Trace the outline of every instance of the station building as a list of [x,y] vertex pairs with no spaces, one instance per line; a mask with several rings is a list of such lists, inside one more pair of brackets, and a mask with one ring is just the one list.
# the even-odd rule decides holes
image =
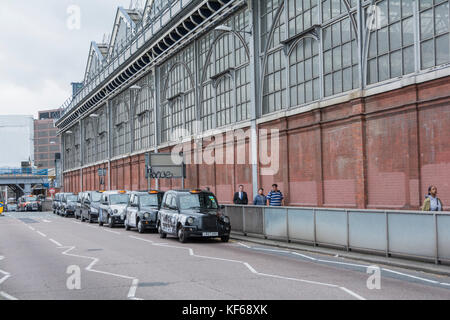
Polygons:
[[[148,188],[145,173],[145,154],[149,152],[169,152],[181,142],[197,146],[183,156],[195,155],[198,149],[236,160],[245,153],[245,163],[222,161],[211,163],[198,162],[187,165],[186,188],[210,188],[223,203],[230,203],[237,186],[243,184],[251,200],[259,186],[267,193],[274,182],[285,195],[285,205],[302,206],[390,209],[418,209],[430,184],[437,185],[439,195],[448,210],[450,202],[450,76],[449,1],[374,0],[149,0],[143,8],[128,9],[118,8],[111,39],[106,43],[91,43],[82,90],[64,103],[61,116],[56,124],[62,137],[65,191],[76,192],[101,188],[97,169],[107,169],[106,186],[110,189],[142,190]],[[151,182],[152,187],[164,190],[181,187],[181,180],[161,180]],[[261,159],[262,150],[279,160],[277,171],[267,175],[268,162]],[[245,131],[244,135],[225,135]]]

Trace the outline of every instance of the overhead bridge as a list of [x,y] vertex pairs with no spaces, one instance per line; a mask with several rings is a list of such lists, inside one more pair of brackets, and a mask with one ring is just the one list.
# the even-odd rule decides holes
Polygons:
[[28,168],[12,169],[9,168],[1,169],[0,167],[0,186],[7,186],[11,188],[17,194],[30,194],[34,186],[48,183],[48,169],[40,170]]

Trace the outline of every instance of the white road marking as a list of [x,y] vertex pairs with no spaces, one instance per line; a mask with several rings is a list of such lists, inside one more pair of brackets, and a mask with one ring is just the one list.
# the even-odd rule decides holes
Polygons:
[[50,239],[48,240],[60,247],[62,246],[60,243],[52,239]]
[[102,229],[103,231],[115,234],[119,235],[122,233],[118,232],[105,229]]
[[136,293],[137,288],[139,283],[138,279],[133,279],[132,284],[132,286],[131,286],[128,294],[128,298],[134,298]]
[[41,220],[46,223],[51,223],[51,221],[45,219]]
[[[303,257],[310,260],[318,262],[334,264],[345,265],[356,267],[367,268],[371,266],[367,265],[350,263],[320,259],[319,259],[295,252],[292,251],[287,253],[289,253]],[[388,269],[382,268],[383,271],[389,272],[422,281],[445,286],[450,286],[450,283],[446,283],[428,279],[411,275]],[[241,245],[247,248],[259,251],[264,251],[275,252],[286,253],[286,251],[280,250],[262,248],[258,248],[252,247],[237,242]],[[347,288],[342,287],[345,292]]]
[[47,237],[47,235],[39,231],[36,232],[43,237]]
[[291,252],[291,254],[297,255],[305,258],[310,260],[317,261],[317,259],[313,257],[312,257],[302,254],[295,252]]
[[272,249],[262,248],[253,248],[254,250],[263,251],[273,252],[282,253],[289,253],[289,251],[281,250]]
[[61,247],[67,249],[62,254],[64,255],[76,257],[85,259],[89,259],[93,260],[85,270],[96,273],[98,273],[130,280],[132,280],[132,286],[131,286],[128,294],[128,298],[134,300],[140,299],[135,297],[135,295],[139,281],[137,278],[124,275],[116,274],[104,271],[97,270],[93,269],[93,266],[100,261],[98,258],[73,254],[69,253],[71,251],[75,249],[77,247],[73,246],[71,247]]
[[384,268],[382,268],[382,270],[396,274],[401,275],[412,278],[423,281],[435,284],[439,284],[439,282],[437,281],[427,279],[411,275],[407,274],[392,270]]
[[251,247],[240,242],[237,242],[238,245],[245,247],[250,249]]
[[366,300],[366,299],[352,291],[344,287],[338,287],[342,290],[346,292],[351,295],[360,300]]
[[2,291],[1,290],[0,295],[9,300],[18,300],[18,299]]
[[352,266],[366,268],[370,267],[369,266],[357,264],[348,263],[336,261],[325,260],[319,259],[316,261],[320,262],[324,262],[327,263],[336,264]]
[[28,226],[30,230],[35,231],[35,228],[34,228],[30,226]]
[[[0,273],[4,275],[0,280],[0,284],[1,284],[7,280],[7,279],[11,277],[11,275],[10,273],[3,270],[0,270]],[[18,300],[18,299],[2,291],[1,293],[0,291],[0,295],[9,300]],[[5,259],[5,257],[4,256],[0,256],[0,261]]]
[[12,276],[8,273],[2,270],[0,270],[0,274],[1,273],[5,275],[0,279],[0,284],[1,284],[7,280],[7,279],[11,277]]
[[[193,249],[188,247],[184,247],[167,245],[163,245],[149,240],[136,237],[130,235],[130,238],[143,241],[148,242],[155,246],[188,250],[189,251],[189,255],[194,257],[208,259],[230,262],[239,263],[244,265],[251,272],[259,276],[275,278],[284,280],[300,282],[307,283],[314,285],[327,286],[327,287],[338,288],[342,290],[348,294],[354,297],[358,297],[358,299],[365,299],[350,290],[343,287],[337,285],[319,282],[302,279],[285,277],[284,276],[268,274],[258,272],[255,268],[248,263],[244,261],[226,259],[214,257],[205,256],[197,255],[195,254]],[[268,249],[267,250],[273,251],[275,250]],[[279,249],[274,251],[280,251]]]

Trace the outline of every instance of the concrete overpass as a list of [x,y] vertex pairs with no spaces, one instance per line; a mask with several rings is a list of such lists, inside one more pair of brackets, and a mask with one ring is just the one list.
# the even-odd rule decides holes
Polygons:
[[17,194],[31,194],[33,186],[40,184],[48,183],[48,169],[40,170],[28,168],[14,169],[0,169],[0,186],[7,186],[11,188]]

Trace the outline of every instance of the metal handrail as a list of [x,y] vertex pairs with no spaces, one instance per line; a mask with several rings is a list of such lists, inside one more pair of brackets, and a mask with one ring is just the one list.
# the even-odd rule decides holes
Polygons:
[[225,205],[225,212],[230,218],[233,231],[248,235],[262,236],[268,239],[305,243],[316,246],[328,246],[349,251],[360,251],[384,255],[388,257],[395,256],[411,259],[419,259],[425,261],[432,261],[437,264],[442,263],[450,264],[450,227],[450,212],[434,212],[395,210],[354,209],[338,208],[308,207],[295,207],[287,206],[281,207],[259,206]]

